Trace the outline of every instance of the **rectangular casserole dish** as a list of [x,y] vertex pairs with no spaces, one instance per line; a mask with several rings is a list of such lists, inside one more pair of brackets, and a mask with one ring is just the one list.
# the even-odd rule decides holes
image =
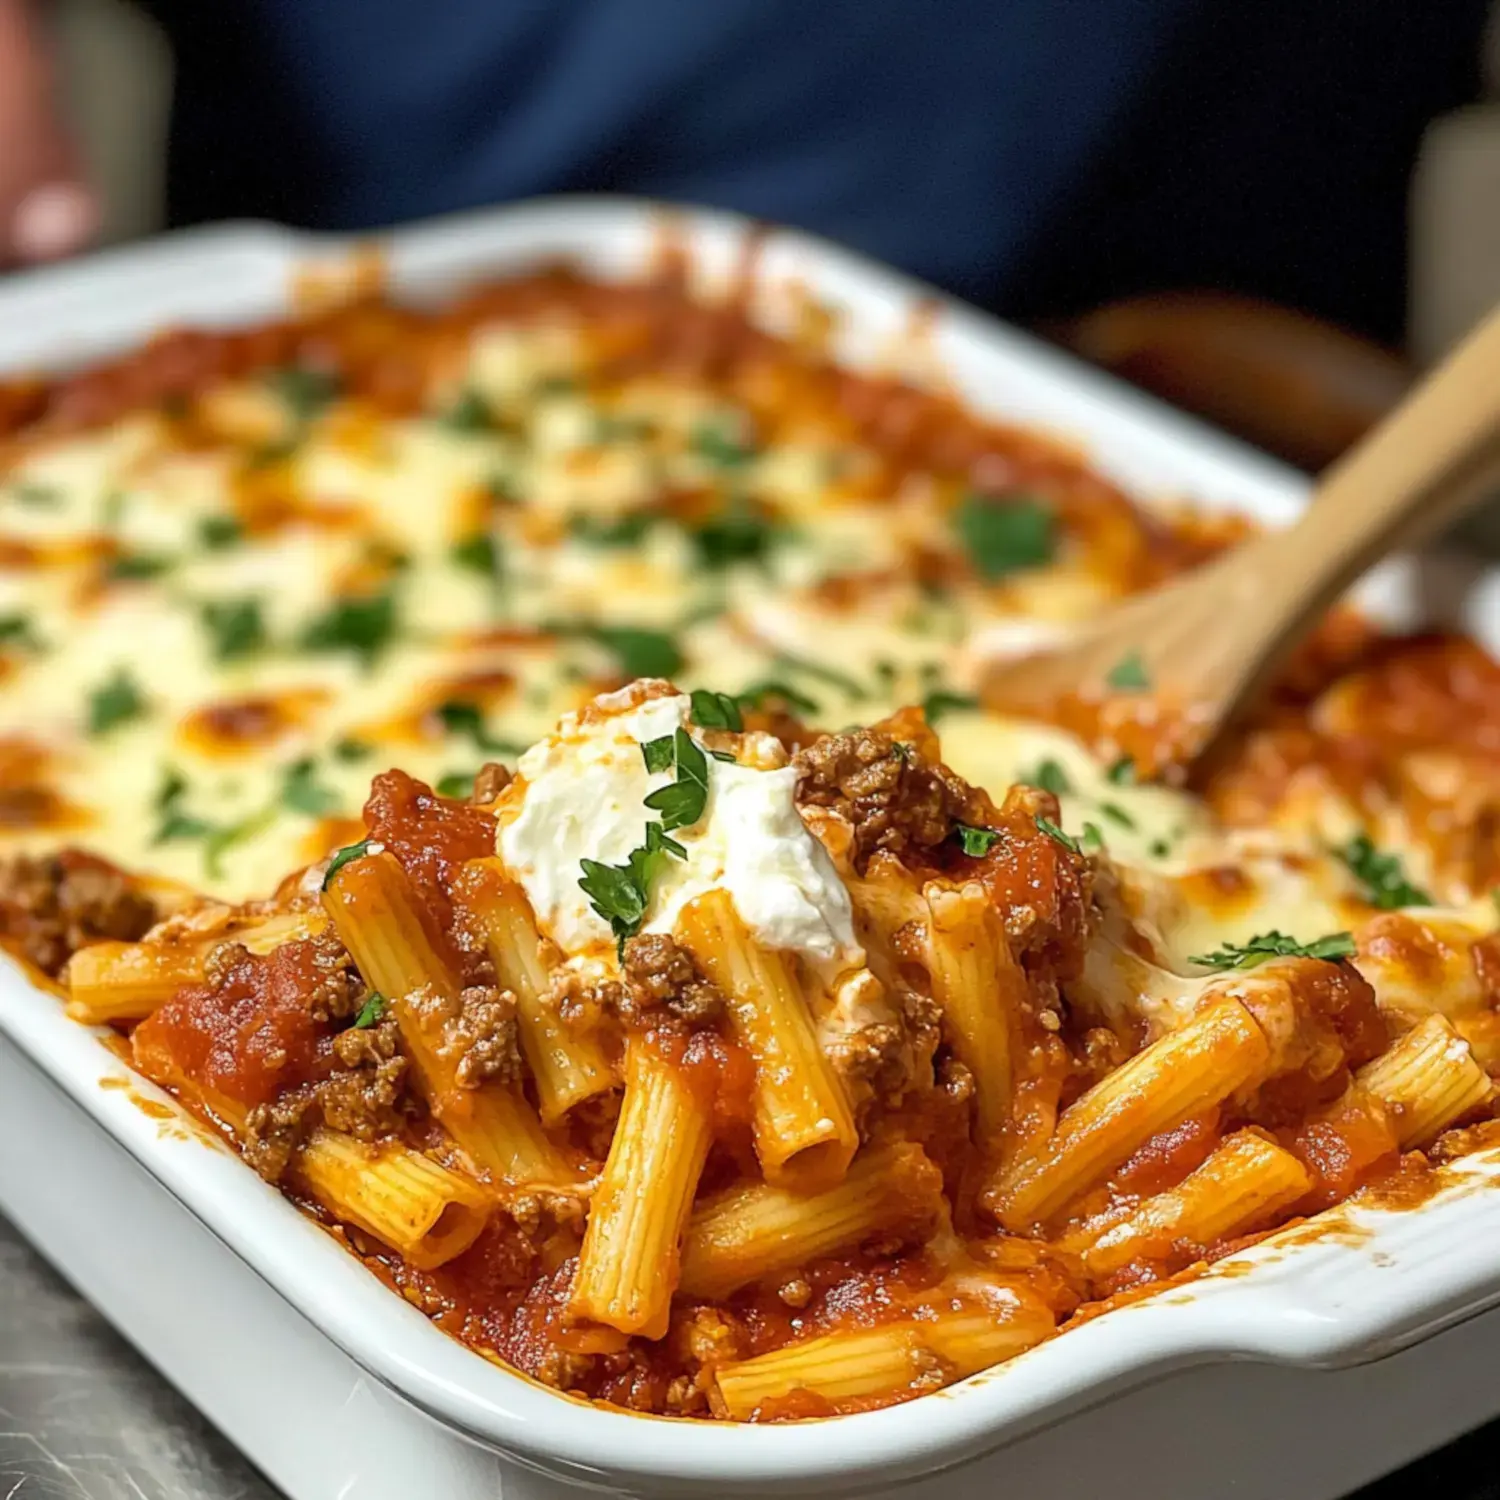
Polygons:
[[[1152,1460],[1153,1489],[1180,1494],[1332,1494],[1500,1409],[1481,1378],[1459,1378],[1482,1357],[1489,1318],[1377,1366],[1336,1376],[1309,1373],[1382,1359],[1500,1303],[1499,1200],[1484,1187],[1500,1165],[1474,1158],[1446,1194],[1412,1214],[1346,1214],[1322,1237],[1286,1236],[1223,1264],[1199,1283],[1108,1314],[998,1369],[906,1406],[831,1422],[743,1428],[658,1420],[587,1408],[476,1358],[403,1304],[224,1150],[184,1123],[103,1044],[7,967],[0,975],[0,1203],[143,1349],[294,1495],[557,1494],[579,1484],[640,1495],[882,1493],[902,1480],[962,1465],[961,1474],[907,1491],[960,1496],[1017,1476],[1039,1493],[1080,1494]],[[856,368],[884,359],[922,301],[937,307],[926,350],[962,399],[980,411],[1051,429],[1084,446],[1097,466],[1141,498],[1183,499],[1284,522],[1306,496],[1301,478],[914,284],[800,235],[775,232],[761,240],[755,293],[770,323],[790,282],[839,310],[837,353]],[[258,226],[224,226],[20,279],[0,289],[0,368],[54,367],[99,357],[174,324],[224,325],[275,317],[308,264],[345,265],[352,245]],[[563,256],[606,278],[641,269],[660,238],[660,208],[597,200],[530,205],[397,232],[383,243],[393,294],[417,298]],[[1423,617],[1426,593],[1493,648],[1500,643],[1500,613],[1490,579],[1397,567],[1371,582],[1368,602],[1396,624]],[[673,222],[694,269],[711,286],[733,275],[752,227],[727,215],[681,214]],[[1322,1456],[1263,1441],[1275,1411],[1297,1416]],[[1234,1460],[1182,1461],[1190,1442],[1243,1448]]]

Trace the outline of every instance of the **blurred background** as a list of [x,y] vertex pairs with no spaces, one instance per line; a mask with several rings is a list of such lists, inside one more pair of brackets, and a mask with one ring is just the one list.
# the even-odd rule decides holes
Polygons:
[[[1335,457],[1500,295],[1500,14],[1487,0],[716,0],[155,0],[0,0],[0,273],[193,222],[254,215],[315,227],[357,229],[547,192],[618,191],[728,207],[816,230],[926,278],[1046,335],[1312,471]],[[0,1493],[270,1496],[259,1480],[0,1224]],[[1367,1500],[1437,1492],[1465,1500],[1494,1495],[1498,1435],[1487,1430],[1367,1492]],[[28,1329],[53,1352],[46,1370],[12,1358]]]
[[398,0],[241,0],[222,6],[191,0],[0,0],[0,242],[11,265],[208,219],[261,216],[313,227],[356,229],[552,191],[625,191],[725,206],[824,232],[1030,326],[1307,468],[1318,468],[1356,436],[1500,294],[1500,102],[1500,36],[1490,0],[1128,0],[826,0],[814,9],[780,0],[725,0],[691,9],[674,0],[449,0],[439,8]]

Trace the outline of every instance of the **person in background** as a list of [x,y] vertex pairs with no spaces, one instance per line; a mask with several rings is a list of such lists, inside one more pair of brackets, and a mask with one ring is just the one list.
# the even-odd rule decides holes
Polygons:
[[[314,228],[357,229],[544,193],[610,191],[717,205],[815,230],[1017,318],[1069,310],[1154,286],[1213,285],[1275,298],[1389,339],[1400,326],[1405,181],[1423,124],[1475,92],[1483,0],[863,0],[150,0],[177,54],[169,174],[172,222],[259,215]],[[43,0],[0,0],[0,263],[37,263],[86,247],[98,208],[58,114]]]

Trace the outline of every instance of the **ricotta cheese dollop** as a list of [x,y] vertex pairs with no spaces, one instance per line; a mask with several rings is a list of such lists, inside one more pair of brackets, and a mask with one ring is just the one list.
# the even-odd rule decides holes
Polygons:
[[[673,771],[648,772],[640,746],[688,727],[690,699],[677,693],[642,700],[638,688],[597,698],[589,714],[564,716],[556,731],[520,757],[512,801],[499,807],[498,852],[531,901],[541,930],[568,956],[614,949],[610,930],[579,885],[584,858],[620,866],[642,842],[646,824],[658,815],[644,805],[647,795],[673,781]],[[827,977],[864,962],[856,937],[850,899],[826,851],[802,821],[794,801],[797,773],[790,765],[767,769],[708,758],[708,793],[702,816],[693,824],[670,831],[687,858],[660,858],[651,886],[643,932],[669,933],[684,906],[712,889],[725,890],[754,938],[763,946],[796,952]]]

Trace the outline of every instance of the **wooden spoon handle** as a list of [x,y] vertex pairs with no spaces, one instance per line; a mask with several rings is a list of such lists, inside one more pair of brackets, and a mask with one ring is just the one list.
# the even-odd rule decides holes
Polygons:
[[1444,527],[1482,497],[1500,469],[1500,313],[1491,315],[1384,423],[1324,474],[1306,517],[1289,530],[1265,536],[1243,552],[1245,566],[1259,572],[1272,597],[1288,602],[1281,626],[1286,633],[1299,633],[1308,616],[1325,608],[1375,562],[1395,550],[1416,545]]

